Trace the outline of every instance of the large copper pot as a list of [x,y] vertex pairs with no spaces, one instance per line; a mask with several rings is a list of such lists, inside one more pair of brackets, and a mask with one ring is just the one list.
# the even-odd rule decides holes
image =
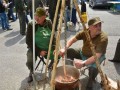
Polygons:
[[80,76],[78,69],[75,68],[75,67],[68,65],[65,66],[67,75],[72,76],[74,79],[74,81],[68,82],[61,82],[59,79],[59,77],[64,77],[65,75],[64,76],[63,66],[57,67],[56,72],[55,82],[55,86],[56,90],[73,90],[73,88],[74,88],[78,85],[79,79],[79,74]]

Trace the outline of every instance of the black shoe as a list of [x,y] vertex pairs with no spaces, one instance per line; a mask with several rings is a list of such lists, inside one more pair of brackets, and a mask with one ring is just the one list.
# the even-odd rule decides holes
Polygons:
[[8,28],[7,30],[14,30],[12,28]]
[[88,81],[86,88],[86,90],[93,90],[93,81]]
[[3,29],[3,31],[7,31],[7,29]]
[[27,34],[25,33],[19,33],[23,36]]
[[31,83],[33,80],[32,76],[29,76],[28,79],[28,83]]
[[93,90],[93,81],[92,80],[90,81],[89,79],[86,87],[86,90]]
[[93,90],[93,88],[91,87],[86,87],[86,90]]
[[12,20],[12,18],[7,18],[10,20]]
[[10,22],[15,22],[17,20],[13,20]]

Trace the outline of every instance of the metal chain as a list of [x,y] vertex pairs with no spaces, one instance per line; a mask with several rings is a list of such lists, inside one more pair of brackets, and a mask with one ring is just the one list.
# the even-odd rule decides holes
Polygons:
[[[67,59],[67,50],[66,50],[67,48],[66,45],[67,45],[67,22],[66,22],[66,19],[63,20],[65,21],[65,28],[64,28],[64,47],[65,47],[65,57],[64,58],[65,61]],[[64,15],[64,16],[66,16]],[[66,11],[65,11],[66,12]],[[65,14],[65,13],[64,14]]]

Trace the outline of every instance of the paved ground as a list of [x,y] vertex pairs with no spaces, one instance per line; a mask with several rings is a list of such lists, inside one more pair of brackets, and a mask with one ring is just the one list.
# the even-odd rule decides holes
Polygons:
[[[0,90],[34,90],[32,86],[33,86],[33,83],[29,84],[27,84],[27,79],[29,72],[26,66],[25,65],[26,61],[26,57],[27,47],[25,43],[25,36],[21,36],[19,33],[19,20],[18,20],[15,22],[10,23],[13,30],[11,31],[7,31],[5,32],[0,29],[0,59],[1,57],[0,62]],[[114,56],[116,47],[118,40],[120,37],[120,31],[119,33],[120,27],[120,19],[119,21],[120,14],[111,12],[111,11],[104,9],[97,9],[93,10],[89,8],[87,8],[89,18],[95,16],[99,16],[103,21],[104,19],[103,30],[104,30],[108,33],[109,39],[107,50],[106,59],[107,57],[105,66],[102,66],[102,69],[105,74],[112,79],[116,81],[119,80],[120,80],[120,64],[116,63],[109,62],[107,59],[112,59]],[[67,40],[78,32],[73,32],[67,31]],[[84,88],[87,78],[85,78],[82,76],[79,78],[81,79],[81,83],[83,83],[85,84],[81,86]],[[64,46],[64,30],[61,34],[61,45]],[[71,47],[77,47],[82,46],[81,43],[83,42],[79,42],[75,44]],[[97,89],[94,90],[100,90],[100,87],[98,83],[97,85]],[[97,80],[99,84],[100,81],[100,77],[98,75]],[[82,28],[81,26],[80,29]],[[83,90],[85,89],[81,89]],[[86,72],[87,74],[87,71]]]

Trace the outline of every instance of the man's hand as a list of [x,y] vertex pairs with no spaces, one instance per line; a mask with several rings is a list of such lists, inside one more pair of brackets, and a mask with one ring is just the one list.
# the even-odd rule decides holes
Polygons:
[[60,56],[63,57],[64,57],[65,51],[65,49],[61,49],[59,53]]
[[41,54],[39,55],[45,57],[43,56],[47,55],[47,51],[42,51],[39,53]]
[[74,63],[75,67],[79,69],[85,66],[85,61],[78,59],[74,59]]

